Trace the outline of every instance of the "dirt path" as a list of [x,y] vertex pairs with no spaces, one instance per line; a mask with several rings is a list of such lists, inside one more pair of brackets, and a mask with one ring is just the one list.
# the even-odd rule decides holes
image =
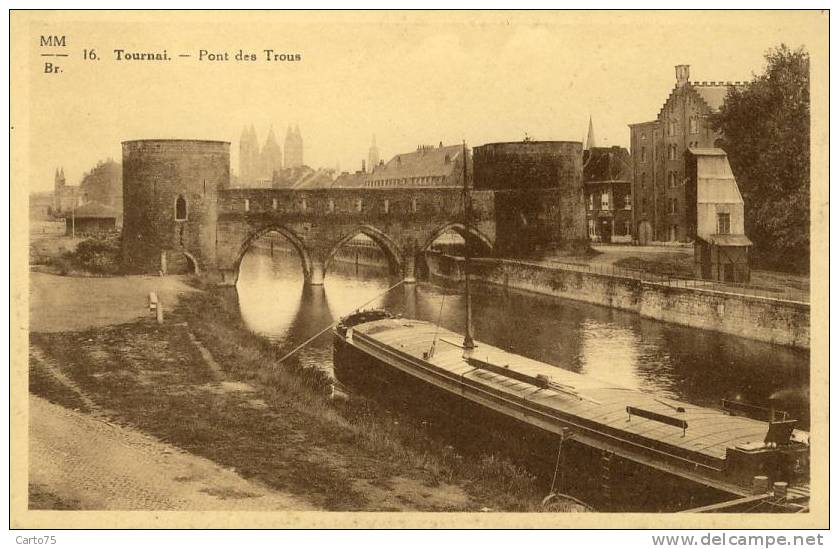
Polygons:
[[72,501],[82,509],[117,510],[311,510],[310,504],[296,498],[267,488],[220,467],[211,461],[191,455],[134,430],[113,425],[93,417],[58,406],[30,394],[29,476],[31,484],[48,493],[60,494],[63,501]]

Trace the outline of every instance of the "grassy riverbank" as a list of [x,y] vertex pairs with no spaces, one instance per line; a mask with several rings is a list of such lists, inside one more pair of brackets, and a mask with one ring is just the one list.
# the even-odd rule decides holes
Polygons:
[[[81,409],[79,391],[113,422],[131,425],[184,450],[209,459],[246,477],[304,499],[319,508],[331,510],[388,510],[473,511],[487,508],[498,511],[538,511],[550,485],[501,457],[476,453],[463,455],[424,422],[364,399],[329,400],[329,381],[321,372],[301,369],[294,359],[278,366],[282,352],[266,340],[249,332],[240,319],[235,291],[208,289],[184,295],[175,309],[168,312],[163,326],[148,319],[80,332],[33,333],[30,342],[74,384],[71,392],[36,360],[31,361],[32,392],[69,407]],[[578,505],[562,503],[560,510],[582,510]]]

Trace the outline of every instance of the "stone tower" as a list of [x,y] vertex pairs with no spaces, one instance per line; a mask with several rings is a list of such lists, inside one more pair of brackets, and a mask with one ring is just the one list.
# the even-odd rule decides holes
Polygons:
[[284,144],[285,154],[285,167],[292,168],[301,166],[304,164],[303,159],[303,140],[298,126],[292,127],[288,126]]
[[367,164],[368,168],[371,173],[375,170],[376,166],[378,166],[380,157],[379,150],[376,145],[376,139],[375,134],[372,137],[372,141],[368,153],[368,157]]
[[275,171],[280,171],[283,167],[283,153],[281,148],[277,142],[273,127],[271,127],[260,155],[260,177],[271,179]]
[[57,168],[56,169],[54,180],[53,211],[60,212],[62,208],[62,197],[64,193],[66,185],[66,180],[64,175],[63,168]]
[[677,82],[677,86],[681,87],[687,84],[689,80],[690,72],[690,65],[676,65],[675,70]]
[[122,244],[123,262],[126,271],[140,273],[170,273],[188,271],[197,272],[215,264],[217,212],[217,191],[229,187],[230,167],[229,142],[196,140],[138,140],[122,142],[123,189],[124,215]]

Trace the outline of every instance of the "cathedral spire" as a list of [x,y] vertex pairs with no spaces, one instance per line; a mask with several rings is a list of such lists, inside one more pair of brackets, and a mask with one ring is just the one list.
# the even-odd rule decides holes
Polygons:
[[592,119],[590,115],[587,137],[584,150],[590,150],[598,145],[596,143]]
[[378,147],[376,145],[376,138],[374,133],[372,137],[371,145],[368,151],[368,157],[367,162],[369,170],[372,173],[378,165],[380,159]]

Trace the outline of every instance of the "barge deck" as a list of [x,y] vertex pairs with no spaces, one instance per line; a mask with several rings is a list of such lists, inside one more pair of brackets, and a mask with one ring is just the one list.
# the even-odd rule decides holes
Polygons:
[[780,480],[790,483],[790,492],[795,492],[795,486],[806,486],[805,471],[808,465],[808,433],[793,429],[794,421],[761,421],[617,386],[505,351],[481,342],[468,352],[461,346],[462,336],[427,322],[400,318],[387,318],[363,323],[336,331],[336,346],[343,345],[419,382],[541,430],[563,436],[570,431],[577,441],[589,447],[612,453],[636,464],[667,473],[736,497],[753,495],[753,477],[759,475],[767,476],[769,482]]

